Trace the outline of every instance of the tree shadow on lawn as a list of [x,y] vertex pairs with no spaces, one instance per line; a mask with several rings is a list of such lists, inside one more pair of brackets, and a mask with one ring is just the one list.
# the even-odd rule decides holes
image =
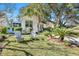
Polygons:
[[27,44],[30,42],[38,41],[39,39],[36,38],[36,39],[31,38],[30,40],[24,40],[18,43]]
[[[11,41],[12,42],[18,42],[16,41],[12,41],[6,40],[7,43],[2,47],[1,51],[1,53],[3,49],[14,50],[20,51],[24,52],[26,56],[33,56],[33,55],[24,50],[19,49],[11,48],[6,48],[6,46],[11,46],[18,48],[23,48],[24,49],[24,47],[20,47],[11,45],[9,45]],[[25,42],[25,40],[21,42],[18,43],[27,44],[28,42],[32,42],[36,40],[29,39],[31,40],[26,40]],[[28,48],[26,47],[25,47],[26,49]]]
[[62,48],[53,46],[49,47],[31,47],[33,46],[25,47],[20,47],[12,45],[7,45],[9,46],[16,47],[14,48],[21,49],[36,49],[40,50],[38,49],[43,50],[54,50],[52,51],[56,50],[54,51],[58,50],[63,51],[65,50]]
[[[17,48],[28,49],[37,49],[50,50],[58,50],[56,49],[63,50],[59,47],[57,47],[52,44],[48,43],[46,44],[52,47],[35,47],[29,46],[29,48],[27,47],[22,47],[11,45],[7,45],[11,42],[17,42],[15,41],[9,41],[7,40],[8,43],[4,46],[12,46]],[[35,39],[31,39],[29,40],[25,40],[21,42],[18,42],[22,44],[27,44],[27,46],[29,42],[39,41],[38,40],[38,39],[33,40]]]
[[3,45],[0,46],[0,56],[2,52],[6,45],[7,46],[10,42],[9,41]]
[[52,44],[48,43],[45,43],[49,46],[52,46],[50,47],[34,47],[28,45],[28,43],[31,42],[37,41],[39,39],[32,40],[34,39],[29,39],[31,40],[25,40],[21,42],[18,42],[22,44],[26,44],[29,46],[27,47],[22,47],[11,45],[7,45],[11,42],[16,42],[14,41],[7,41],[10,42],[6,45],[18,48],[27,49],[37,49],[50,50],[58,50],[56,49],[61,50],[63,50],[59,47],[57,47]]
[[[33,55],[24,50],[17,49],[11,48],[6,48],[6,46],[9,46],[10,42],[14,42],[16,41],[12,41],[6,40],[7,43],[4,45],[0,47],[0,55],[2,53],[3,49],[14,50],[20,51],[24,52],[26,56],[33,56]],[[21,48],[20,46],[19,48]],[[16,47],[17,47],[17,46],[16,45]]]
[[[13,46],[13,47],[16,47],[16,49],[15,48],[7,48],[5,47],[3,49],[8,49],[8,50],[17,50],[17,51],[21,51],[25,53],[26,56],[33,56],[32,54],[24,50],[22,50],[22,49],[41,49],[41,50],[53,50],[54,51],[54,50],[56,51],[57,50],[63,51],[61,48],[58,48],[53,46],[50,47],[31,47],[30,45],[29,47],[18,47],[18,46],[14,46],[14,45],[8,45],[10,42],[15,42],[15,41],[9,41],[7,40],[8,43],[5,46],[7,46],[8,45],[8,46]],[[30,39],[30,40],[26,40],[19,43],[26,44],[29,42],[37,41],[38,39],[35,39],[36,40]],[[21,49],[21,48],[23,48]]]
[[32,54],[24,50],[12,48],[3,48],[5,49],[12,50],[16,51],[15,50],[24,52],[26,56],[34,56]]
[[[34,55],[30,53],[25,50],[22,49],[33,49],[40,50],[38,49],[43,50],[48,50],[57,51],[66,52],[66,50],[62,49],[63,48],[53,46],[52,44],[47,44],[52,46],[50,47],[31,47],[33,46],[25,47],[21,47],[12,45],[7,45],[12,41],[9,41],[5,46],[7,46],[6,45],[11,46],[16,48],[6,48],[8,47],[3,48],[3,49],[14,50],[20,51],[24,52],[26,56],[32,56]],[[27,42],[31,42],[36,40],[29,40],[27,41],[22,42],[22,44],[26,44]]]
[[[63,49],[63,48],[53,46],[52,44],[47,44],[52,46],[50,47],[30,47],[32,46],[28,47],[20,47],[12,45],[7,45],[11,42],[9,42],[5,45],[6,47],[6,45],[16,47],[14,48],[8,48],[4,47],[3,49],[14,50],[15,52],[15,50],[24,52],[26,56],[32,56],[34,55],[24,50],[23,49],[35,49],[46,50],[59,51],[63,53],[64,53],[66,54],[64,55],[68,55],[69,52],[68,51]],[[76,55],[76,53],[71,53],[74,54]],[[58,52],[57,51],[57,53],[58,53]],[[65,53],[65,52],[66,52],[67,53]],[[22,48],[22,49],[21,49],[21,48]]]

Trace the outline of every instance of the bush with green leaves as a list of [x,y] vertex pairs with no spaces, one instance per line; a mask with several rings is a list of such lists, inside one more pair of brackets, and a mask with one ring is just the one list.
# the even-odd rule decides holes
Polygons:
[[1,33],[4,34],[8,33],[7,32],[7,27],[2,27]]
[[64,37],[65,36],[69,34],[70,32],[68,29],[64,28],[54,28],[53,30],[53,34],[61,36],[60,37],[61,41],[63,41]]

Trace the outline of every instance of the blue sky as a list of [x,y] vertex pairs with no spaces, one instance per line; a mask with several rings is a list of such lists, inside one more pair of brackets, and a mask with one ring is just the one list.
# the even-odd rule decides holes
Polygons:
[[17,16],[19,14],[20,8],[21,8],[28,5],[27,3],[17,3],[15,7],[16,11],[15,9],[14,16]]
[[[21,8],[28,5],[27,3],[15,3],[17,4],[13,6],[15,7],[13,14],[13,17],[15,17],[19,14],[20,8]],[[4,8],[4,7],[1,3],[0,5],[0,10],[3,10]]]

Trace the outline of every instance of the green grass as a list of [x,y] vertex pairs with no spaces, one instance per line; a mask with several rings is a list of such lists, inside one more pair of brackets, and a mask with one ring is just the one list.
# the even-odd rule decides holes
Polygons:
[[[68,46],[68,48],[63,45],[58,45],[53,42],[47,40],[47,37],[43,35],[39,35],[36,37],[40,39],[38,40],[32,40],[30,36],[28,35],[23,35],[24,39],[24,41],[20,43],[21,42],[17,42],[15,37],[13,36],[11,36],[3,42],[1,43],[0,41],[1,45],[3,43],[4,45],[5,41],[7,43],[5,48],[3,50],[1,54],[3,56],[64,56],[65,55],[66,56],[71,55],[69,56],[75,55],[79,55],[79,48],[69,48]],[[42,37],[44,40],[41,40]]]

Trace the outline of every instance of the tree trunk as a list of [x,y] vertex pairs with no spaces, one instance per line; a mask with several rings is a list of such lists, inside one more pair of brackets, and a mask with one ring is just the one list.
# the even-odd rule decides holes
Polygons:
[[33,22],[32,29],[33,27],[32,31],[36,33],[39,31],[38,28],[39,20],[38,22],[38,17],[36,16],[32,16],[32,20]]
[[62,25],[61,19],[61,15],[59,15],[56,19],[56,25],[55,26],[57,27],[61,27]]
[[59,21],[60,21],[60,17],[58,16],[56,19],[56,23],[55,27],[59,27],[60,26]]
[[43,31],[43,25],[40,21],[39,24],[38,28],[39,26],[38,30],[40,31]]
[[22,20],[22,24],[21,22],[22,28],[22,33],[25,33],[25,28],[26,28],[25,24],[25,20]]
[[39,29],[38,31],[38,23],[39,25],[38,17],[34,15],[32,17],[32,30],[31,34],[32,38],[35,38],[37,33],[38,33]]
[[64,42],[62,41],[64,41],[64,36],[60,36],[60,41]]

